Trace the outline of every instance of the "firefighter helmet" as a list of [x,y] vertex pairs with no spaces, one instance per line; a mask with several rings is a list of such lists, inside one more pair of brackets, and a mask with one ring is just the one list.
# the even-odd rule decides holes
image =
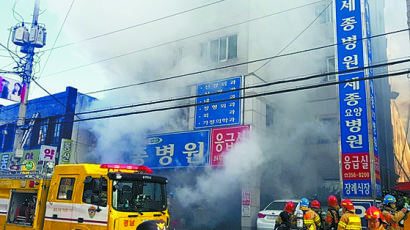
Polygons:
[[295,206],[295,205],[292,201],[288,201],[290,202],[287,202],[284,208],[284,210],[290,213],[293,213]]
[[353,211],[354,210],[354,206],[351,200],[350,199],[346,199],[341,202],[341,206],[345,208],[350,211]]
[[302,206],[308,207],[310,202],[309,199],[305,198],[302,198],[300,204]]
[[331,206],[337,206],[338,204],[338,202],[336,196],[332,195],[331,194],[328,198],[328,205]]
[[385,196],[383,202],[383,204],[387,204],[396,203],[396,198],[393,196],[388,194],[388,195]]
[[312,207],[320,209],[320,202],[317,200],[313,200],[311,203],[311,207]]
[[366,214],[365,215],[366,219],[377,219],[381,218],[382,215],[380,210],[376,207],[372,206],[366,210]]

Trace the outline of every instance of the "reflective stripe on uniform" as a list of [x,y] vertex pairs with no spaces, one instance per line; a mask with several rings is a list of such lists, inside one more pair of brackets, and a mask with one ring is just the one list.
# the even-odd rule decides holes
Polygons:
[[361,229],[362,227],[361,226],[353,225],[349,225],[345,228],[348,229]]
[[338,225],[344,228],[348,225],[347,224],[341,221],[340,221]]
[[312,220],[304,220],[304,223],[307,225],[313,224],[315,222]]
[[349,223],[360,223],[361,225],[361,222],[360,217],[356,216],[353,216],[349,217]]

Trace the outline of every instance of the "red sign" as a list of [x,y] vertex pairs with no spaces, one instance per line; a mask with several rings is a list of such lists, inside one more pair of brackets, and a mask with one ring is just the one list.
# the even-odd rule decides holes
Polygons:
[[238,126],[222,128],[216,128],[212,129],[211,138],[210,166],[223,166],[223,157],[224,153],[230,150],[234,145],[236,143],[240,141],[246,133],[248,133],[250,129],[250,125],[243,126]]
[[370,166],[370,157],[369,153],[344,153],[346,154],[342,154],[342,172],[343,180],[364,180],[371,179]]
[[244,190],[242,193],[242,205],[245,206],[250,206],[251,202],[251,193],[248,191],[245,192]]
[[379,182],[380,184],[381,180],[380,175],[380,171],[379,156],[375,154],[374,157],[375,157],[374,162],[375,172],[376,182]]

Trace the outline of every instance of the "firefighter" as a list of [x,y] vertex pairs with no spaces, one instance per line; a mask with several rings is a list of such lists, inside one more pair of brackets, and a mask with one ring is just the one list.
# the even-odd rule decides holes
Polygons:
[[317,200],[313,200],[310,205],[311,206],[311,210],[313,210],[317,215],[318,213],[318,215],[320,219],[320,226],[319,224],[318,229],[323,230],[324,228],[324,223],[322,217],[322,211],[320,207],[320,202]]
[[337,200],[336,196],[332,195],[331,194],[328,198],[328,209],[325,220],[325,230],[336,230],[340,219],[339,211],[340,207]]
[[299,209],[302,210],[304,215],[303,214],[304,224],[304,229],[311,230],[316,230],[318,226],[319,228],[320,226],[320,218],[318,214],[317,214],[309,208],[309,205],[310,201],[306,198],[302,198],[300,204],[301,208]]
[[295,217],[293,214],[295,206],[295,205],[292,201],[288,201],[290,202],[287,202],[284,208],[284,211],[281,212],[277,218],[275,222],[275,228],[273,229],[282,230],[290,230],[293,225],[294,227],[295,223]]
[[387,230],[399,230],[400,228],[398,224],[399,221],[405,216],[406,210],[404,207],[401,211],[397,211],[396,206],[396,199],[394,196],[390,195],[386,195],[384,198],[382,205],[382,214],[384,218],[387,223]]
[[372,206],[366,210],[365,219],[366,217],[367,222],[367,226],[369,230],[385,230],[385,229],[383,225],[384,224],[382,212],[376,207]]
[[338,230],[361,230],[362,228],[361,224],[361,220],[359,216],[355,214],[355,209],[353,204],[351,200],[350,199],[346,199],[341,202],[343,213],[338,224]]

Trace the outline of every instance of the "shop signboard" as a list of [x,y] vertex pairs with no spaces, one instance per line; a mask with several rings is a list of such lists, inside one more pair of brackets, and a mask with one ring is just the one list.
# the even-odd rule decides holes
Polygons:
[[149,167],[156,168],[190,167],[204,166],[209,165],[209,130],[203,130],[201,131],[195,131],[175,133],[148,136],[146,139],[146,150],[144,154],[138,155],[139,159],[139,162]]
[[[236,77],[197,85],[197,95],[204,95],[197,98],[196,102],[197,104],[208,103],[206,104],[196,106],[194,127],[197,129],[212,127],[234,125],[240,125],[241,121],[241,100],[236,98],[241,98],[241,91],[235,89],[240,89],[242,85],[242,76]],[[219,93],[221,94],[208,95],[213,93]],[[235,90],[237,91],[230,91]]]

